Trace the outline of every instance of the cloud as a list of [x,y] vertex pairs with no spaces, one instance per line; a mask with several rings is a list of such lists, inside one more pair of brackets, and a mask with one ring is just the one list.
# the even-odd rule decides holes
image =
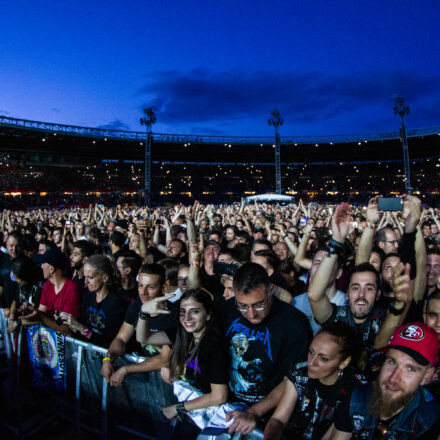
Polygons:
[[58,113],[60,112],[60,109],[56,107],[52,107],[51,110],[52,111]]
[[97,126],[96,128],[108,129],[119,130],[130,130],[130,127],[119,119],[115,119],[107,124]]
[[5,110],[0,109],[0,115],[7,116],[5,115],[10,115],[10,112],[9,112]]
[[264,122],[269,116],[270,110],[275,107],[279,109],[283,117],[291,122],[307,123],[343,116],[362,109],[373,111],[379,105],[391,113],[393,104],[392,96],[397,93],[402,95],[410,106],[416,103],[423,110],[425,100],[429,101],[440,96],[440,77],[429,76],[405,71],[372,71],[348,75],[333,75],[321,72],[302,73],[293,71],[280,72],[262,71],[252,73],[236,71],[213,72],[206,69],[195,69],[187,72],[169,71],[156,72],[147,77],[145,85],[140,92],[146,98],[142,107],[154,106],[160,122],[171,124],[194,123],[201,125],[212,122],[236,122],[244,118],[261,118]]

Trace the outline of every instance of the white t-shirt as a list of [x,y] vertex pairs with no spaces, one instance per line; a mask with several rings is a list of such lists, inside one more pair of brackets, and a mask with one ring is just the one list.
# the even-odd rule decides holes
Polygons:
[[[293,298],[291,304],[305,314],[309,320],[314,337],[321,327],[321,325],[315,320],[310,304],[308,297],[308,292],[306,292]],[[329,302],[338,306],[342,306],[347,305],[348,301],[347,296],[344,292],[338,290],[336,294]]]

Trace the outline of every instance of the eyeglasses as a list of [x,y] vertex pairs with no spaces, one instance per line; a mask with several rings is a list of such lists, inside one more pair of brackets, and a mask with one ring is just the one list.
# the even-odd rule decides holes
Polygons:
[[251,309],[255,312],[259,311],[263,311],[267,306],[268,305],[267,298],[265,300],[258,303],[253,304],[249,305],[238,305],[238,304],[235,298],[235,303],[237,310],[243,313],[248,313],[250,308]]

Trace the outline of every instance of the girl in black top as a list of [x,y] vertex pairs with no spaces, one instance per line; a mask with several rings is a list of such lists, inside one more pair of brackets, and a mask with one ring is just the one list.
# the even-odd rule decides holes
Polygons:
[[329,439],[331,434],[334,412],[343,397],[348,393],[360,382],[364,380],[362,375],[356,375],[350,365],[362,368],[363,364],[362,344],[351,327],[342,322],[335,322],[323,327],[313,339],[309,348],[308,361],[297,365],[288,371],[285,388],[281,399],[273,415],[267,424],[264,433],[264,439],[278,440],[283,438],[283,431],[286,438],[317,439]]
[[172,419],[180,413],[205,408],[222,404],[227,401],[227,355],[221,334],[216,330],[212,298],[207,292],[200,289],[190,289],[182,295],[179,306],[179,324],[177,329],[170,329],[165,332],[159,332],[148,335],[148,315],[169,312],[161,309],[160,304],[169,298],[170,294],[152,300],[142,305],[141,313],[137,326],[137,337],[139,342],[140,333],[144,339],[147,331],[147,343],[162,345],[172,345],[172,351],[170,361],[170,378],[174,380],[183,379],[205,394],[197,398],[166,407],[163,412],[167,418]]

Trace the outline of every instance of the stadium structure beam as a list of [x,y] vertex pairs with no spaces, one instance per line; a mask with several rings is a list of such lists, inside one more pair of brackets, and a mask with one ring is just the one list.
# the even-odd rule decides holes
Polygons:
[[412,191],[410,171],[410,164],[408,148],[408,144],[406,132],[405,121],[404,122],[405,115],[409,114],[409,107],[404,105],[404,98],[397,95],[395,98],[395,105],[393,109],[395,114],[400,116],[401,120],[401,124],[400,135],[402,144],[403,154],[404,169],[405,179],[405,191],[410,194]]
[[272,118],[268,120],[269,126],[273,126],[275,131],[275,163],[276,185],[276,193],[280,195],[282,190],[281,187],[281,174],[280,151],[280,141],[279,126],[283,124],[283,120],[278,109],[273,109],[271,113]]
[[152,125],[156,122],[156,118],[155,113],[153,107],[150,107],[143,109],[144,115],[140,120],[141,125],[145,125],[146,129],[145,159],[144,186],[144,202],[145,206],[149,206],[151,202],[151,154],[152,132]]
[[[136,140],[141,141],[145,140],[145,132],[127,131],[104,128],[85,127],[21,119],[4,116],[0,116],[0,127],[5,127],[31,131],[61,134],[100,139],[111,139],[131,141]],[[228,144],[236,145],[236,144],[253,146],[263,144],[268,145],[272,143],[273,137],[239,136],[226,136],[194,135],[163,133],[154,133],[154,140],[163,143],[172,143],[217,144],[221,145]],[[331,143],[349,143],[371,141],[382,141],[399,139],[401,134],[397,131],[391,132],[347,134],[339,135],[305,136],[284,136],[280,139],[282,144],[287,146]],[[435,135],[440,134],[440,126],[428,127],[408,130],[406,134],[408,138]]]

